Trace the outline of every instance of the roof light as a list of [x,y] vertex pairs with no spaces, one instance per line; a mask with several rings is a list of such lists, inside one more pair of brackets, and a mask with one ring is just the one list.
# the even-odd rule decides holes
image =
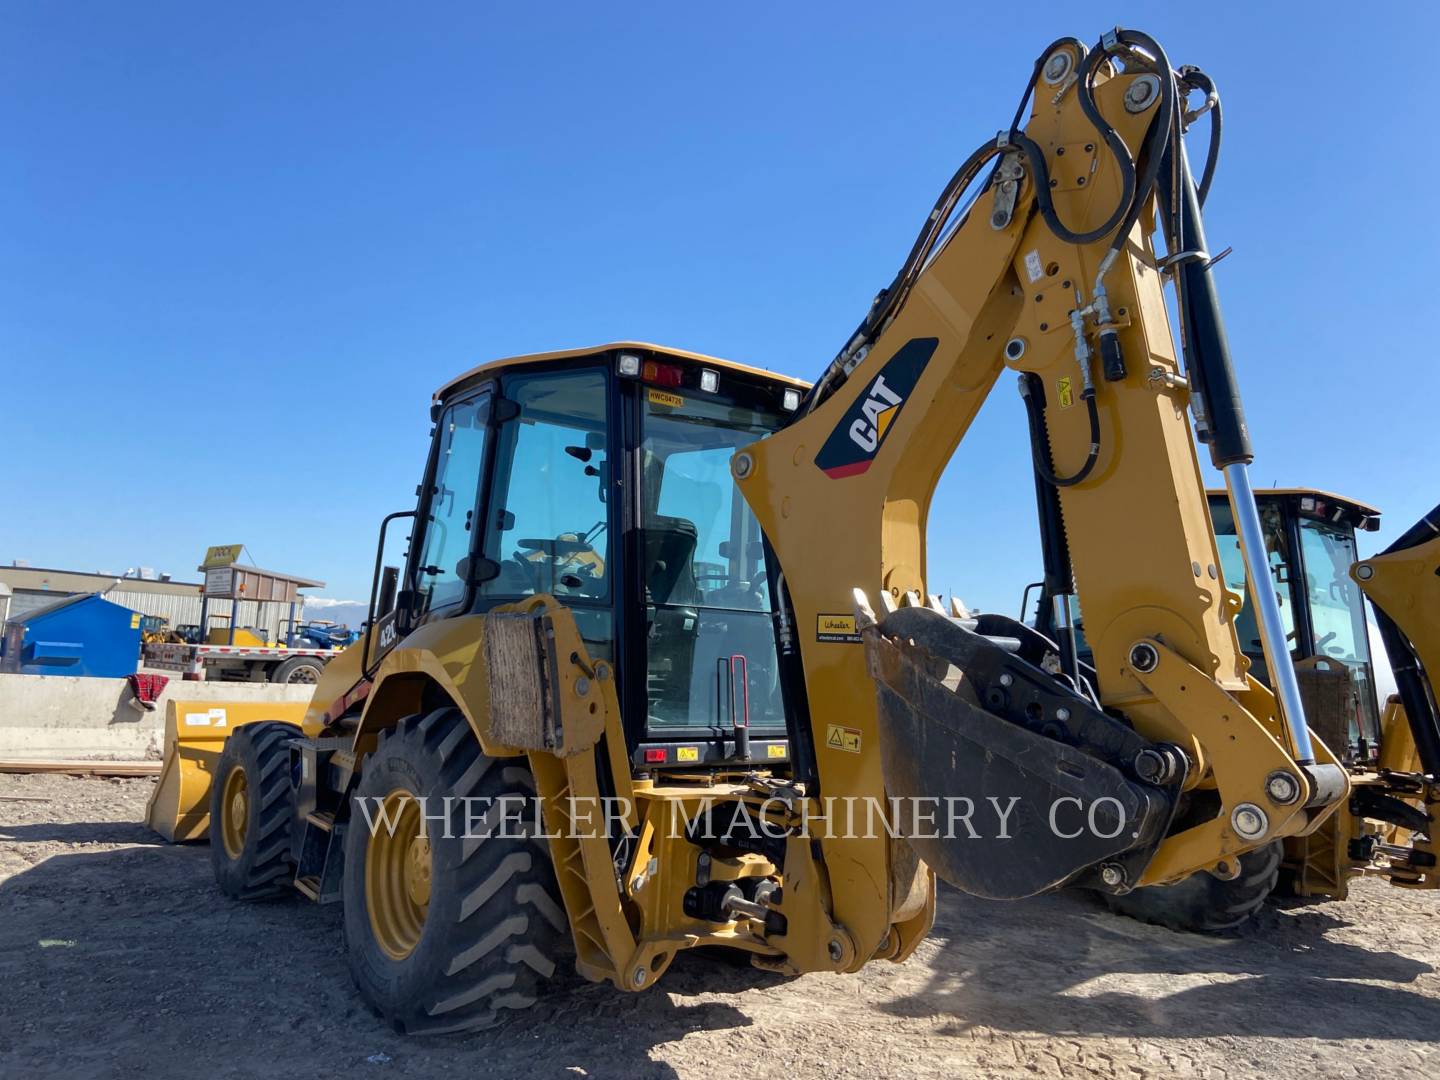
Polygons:
[[641,358],[634,354],[623,353],[618,356],[617,372],[622,376],[634,377],[639,375],[641,370]]
[[702,369],[700,377],[700,387],[703,392],[714,393],[718,391],[718,385],[719,381],[718,372],[710,369]]
[[659,386],[678,387],[682,385],[683,369],[678,365],[659,363],[655,361],[645,361],[643,365],[643,377],[645,381]]
[[785,411],[794,411],[798,409],[800,402],[800,395],[798,390],[793,389],[786,389],[783,394],[782,402],[782,406]]

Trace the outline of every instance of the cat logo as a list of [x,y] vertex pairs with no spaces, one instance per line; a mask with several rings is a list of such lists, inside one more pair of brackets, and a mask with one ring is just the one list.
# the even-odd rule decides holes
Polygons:
[[862,406],[863,416],[855,420],[850,429],[850,440],[867,453],[875,451],[893,419],[902,401],[901,397],[885,384],[883,375],[877,375]]
[[938,338],[923,338],[910,340],[886,362],[846,412],[815,458],[815,464],[831,478],[838,479],[865,473],[880,449],[938,345]]

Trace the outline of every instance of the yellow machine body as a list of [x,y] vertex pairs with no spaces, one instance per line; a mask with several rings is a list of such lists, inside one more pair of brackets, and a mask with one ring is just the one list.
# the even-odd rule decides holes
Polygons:
[[[415,519],[405,586],[364,638],[330,662],[309,706],[226,715],[227,727],[280,718],[307,736],[295,743],[314,805],[297,807],[303,892],[331,898],[331,849],[353,794],[391,775],[370,764],[406,744],[393,781],[375,790],[387,799],[413,788],[413,763],[472,738],[482,758],[464,774],[483,776],[488,762],[522,762],[542,811],[551,862],[579,972],[631,992],[652,987],[681,949],[724,945],[784,973],[856,970],[871,960],[904,960],[929,933],[937,875],[900,828],[857,827],[845,810],[888,805],[882,710],[915,671],[945,679],[949,695],[975,694],[965,671],[939,672],[912,639],[885,637],[885,626],[920,607],[945,617],[926,583],[926,530],[937,481],[996,382],[1008,371],[1043,389],[1042,428],[1055,473],[1077,478],[1055,486],[1097,689],[1082,700],[1078,663],[1069,701],[1119,745],[1163,748],[1153,783],[1135,767],[1123,783],[1165,789],[1133,878],[1099,862],[1034,885],[1028,894],[1080,881],[1117,890],[1238,874],[1238,858],[1276,840],[1315,835],[1348,799],[1350,784],[1335,754],[1253,677],[1234,629],[1243,599],[1226,588],[1153,236],[1150,200],[1112,250],[1111,237],[1064,241],[1042,209],[1091,229],[1125,196],[1120,159],[1101,146],[1072,80],[1039,89],[1023,135],[1049,168],[1028,169],[1007,149],[990,183],[906,283],[904,301],[844,368],[830,392],[731,456],[735,521],[748,506],[764,537],[766,615],[797,685],[785,687],[785,738],[748,752],[749,660],[741,675],[744,724],[733,722],[734,751],[707,765],[698,752],[643,769],[624,701],[646,703],[650,671],[632,664],[660,625],[646,572],[631,573],[643,598],[610,596],[616,639],[582,636],[577,603],[557,585],[517,599],[477,591],[503,572],[482,541],[516,516],[483,489],[467,514],[457,491],[436,482],[458,426],[449,406],[472,402],[488,439],[475,470],[494,485],[501,472],[496,432],[531,421],[504,378],[585,366],[604,373],[607,427],[552,449],[595,480],[611,527],[644,532],[641,419],[631,413],[657,402],[681,420],[729,377],[795,413],[808,384],[695,353],[632,342],[513,358],[468,372],[445,385],[432,403],[437,435]],[[166,771],[149,816],[162,835],[202,836],[205,764],[224,734],[181,710],[168,717]],[[407,867],[403,886],[377,879],[353,818],[346,833],[346,908],[402,892],[428,904],[450,862],[434,861],[435,833],[382,849]],[[1141,147],[1150,129],[1155,101],[1143,74],[1108,61],[1090,67],[1094,103],[1123,147]],[[546,560],[572,572],[578,598],[585,575],[604,575],[607,563],[569,528],[557,535],[514,539],[521,571]],[[1083,386],[1076,360],[1091,334],[1077,308],[1092,289],[1109,299],[1099,326],[1126,359],[1119,372]],[[775,842],[751,847],[698,841],[701,818],[717,805],[744,816]],[[445,568],[426,566],[425,532],[438,496],[449,516],[439,536],[466,536]],[[529,867],[527,849],[464,896],[460,918]],[[453,609],[417,607],[420,583],[444,572],[460,585]],[[427,1025],[461,1007],[445,996],[411,1016],[403,1002],[377,1006]],[[665,565],[615,540],[608,563]],[[1086,53],[1078,42],[1051,47],[1081,67]],[[731,719],[742,715],[729,656]],[[748,555],[718,548],[706,558],[734,562]]]
[[171,699],[166,708],[163,768],[146,807],[146,825],[172,843],[207,839],[209,834],[210,798],[215,764],[228,737],[238,728],[270,720],[294,725],[298,734],[318,734],[319,726],[305,727],[303,721],[307,707],[304,703],[218,701]]

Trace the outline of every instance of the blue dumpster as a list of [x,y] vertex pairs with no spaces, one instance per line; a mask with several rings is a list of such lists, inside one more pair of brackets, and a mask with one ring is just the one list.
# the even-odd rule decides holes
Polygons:
[[109,601],[96,593],[74,595],[30,612],[6,624],[4,638],[6,670],[22,673],[98,677],[124,677],[135,672],[139,659],[142,614]]

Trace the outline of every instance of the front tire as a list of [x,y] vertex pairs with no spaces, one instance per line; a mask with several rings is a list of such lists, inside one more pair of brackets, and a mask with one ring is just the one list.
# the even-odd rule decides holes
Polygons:
[[246,901],[270,899],[291,895],[294,869],[290,844],[295,805],[289,765],[289,742],[300,735],[298,728],[278,722],[264,722],[237,727],[225,742],[215,769],[210,798],[210,851],[215,880],[226,897]]
[[1172,885],[1143,887],[1121,896],[1107,894],[1106,899],[1112,910],[1146,922],[1158,924],[1178,932],[1218,932],[1238,927],[1259,911],[1277,885],[1284,846],[1279,840],[1239,856],[1240,875],[1231,880],[1223,880],[1205,872],[1196,873]]
[[403,720],[365,761],[346,836],[344,887],[344,924],[351,972],[364,999],[398,1032],[435,1034],[486,1028],[501,1023],[508,1011],[528,1008],[544,992],[568,943],[568,927],[548,852],[534,832],[534,781],[524,759],[494,759],[483,754],[464,716],[452,706]]

